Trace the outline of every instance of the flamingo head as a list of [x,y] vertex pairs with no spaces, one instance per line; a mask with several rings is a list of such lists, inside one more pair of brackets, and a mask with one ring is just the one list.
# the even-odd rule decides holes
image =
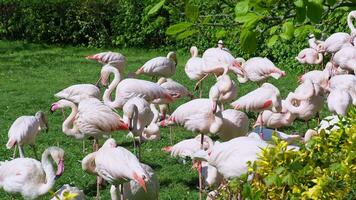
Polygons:
[[324,43],[319,43],[317,46],[317,52],[320,53],[325,53],[326,51],[326,49]]
[[178,63],[176,53],[174,52],[169,52],[167,56],[167,58],[168,58],[174,61],[176,66],[177,66]]
[[56,111],[57,109],[61,108],[70,107],[73,103],[67,100],[63,99],[60,100],[52,104],[50,108],[50,112],[52,113]]
[[110,75],[110,72],[108,71],[104,68],[102,68],[101,73],[100,79],[101,81],[101,85],[106,88],[108,87],[108,79]]
[[143,172],[143,173],[134,172],[133,175],[133,179],[142,187],[145,192],[147,192],[147,187],[146,189],[145,181],[148,181],[148,175],[147,177],[146,173]]
[[219,89],[215,86],[212,86],[209,92],[209,99],[211,99],[212,103],[212,109],[213,113],[216,113],[217,107],[217,102],[219,99],[220,93]]
[[41,129],[45,129],[46,133],[48,133],[48,122],[44,112],[40,111],[38,111],[35,115],[35,117],[39,120]]
[[[47,150],[49,151],[50,155],[54,161],[57,165],[57,167],[56,178],[60,177],[63,173],[64,169],[64,150],[58,147],[49,147]],[[44,155],[46,153],[45,151]]]
[[102,146],[102,148],[108,147],[111,148],[116,148],[117,144],[115,140],[113,138],[109,138],[109,140],[108,138]]

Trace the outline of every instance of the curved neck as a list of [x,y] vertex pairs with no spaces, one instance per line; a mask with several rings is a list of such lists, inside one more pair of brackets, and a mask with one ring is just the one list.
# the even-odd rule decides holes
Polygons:
[[214,117],[214,120],[210,127],[210,133],[215,134],[220,131],[221,128],[223,123],[222,115],[221,111],[220,111],[216,113]]
[[41,195],[45,194],[54,186],[55,182],[55,172],[53,167],[52,164],[49,159],[50,155],[50,153],[48,150],[43,153],[41,161],[42,167],[44,171],[46,176],[46,180],[45,183],[44,183],[38,187],[38,191],[39,195]]
[[69,102],[68,100],[68,107],[71,107],[71,113],[66,119],[63,123],[62,127],[62,131],[67,135],[71,136],[75,136],[77,138],[79,134],[77,133],[79,132],[78,129],[73,123],[78,112],[78,109],[76,105],[72,102]]
[[97,173],[95,169],[96,168],[95,161],[95,157],[97,152],[95,152],[88,154],[82,161],[82,168],[84,172],[85,170],[85,172],[97,175]]
[[347,22],[349,29],[350,27],[351,33],[354,33],[356,30],[353,24],[352,18],[356,17],[353,15],[356,14],[354,11],[353,11],[349,13],[347,18]]
[[132,119],[133,129],[139,132],[142,132],[138,129],[141,129],[141,127],[139,123],[139,114],[137,106],[134,103],[132,108],[133,112],[133,115],[131,121]]
[[249,80],[248,79],[246,75],[242,76],[241,75],[237,75],[237,78],[240,83],[245,83]]
[[[105,90],[103,96],[103,100],[104,104],[105,104],[113,108],[117,108],[120,107],[119,98],[116,96],[114,101],[111,100],[111,94],[115,89],[119,83],[121,79],[121,76],[118,70],[116,69],[111,69],[109,72],[114,74],[114,79],[110,84],[108,87],[109,88]],[[117,96],[117,93],[116,94]]]
[[316,64],[318,64],[322,63],[323,59],[323,54],[322,53],[318,53],[318,57],[316,61]]

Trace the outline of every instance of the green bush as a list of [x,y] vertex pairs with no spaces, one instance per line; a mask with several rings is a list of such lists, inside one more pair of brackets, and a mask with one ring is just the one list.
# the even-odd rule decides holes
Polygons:
[[[332,132],[328,134],[323,130],[319,136],[314,137],[297,151],[287,150],[287,142],[278,141],[275,137],[275,146],[271,148],[263,149],[261,154],[258,160],[252,164],[250,162],[249,173],[236,180],[231,181],[226,188],[222,189],[220,199],[225,199],[234,196],[241,195],[243,199],[355,199],[356,193],[356,109],[353,109],[345,120],[339,123],[340,129]],[[248,175],[254,175],[252,181],[247,181]]]

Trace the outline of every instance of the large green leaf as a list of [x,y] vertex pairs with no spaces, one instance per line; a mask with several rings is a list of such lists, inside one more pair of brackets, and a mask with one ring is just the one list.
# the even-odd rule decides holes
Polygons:
[[176,38],[178,40],[184,39],[196,33],[198,31],[194,29],[191,30],[187,30],[183,32],[178,34]]
[[314,29],[313,26],[309,25],[303,25],[305,26],[301,26],[295,29],[294,34],[294,35],[297,39],[301,39],[306,38],[306,36],[310,33],[312,33]]
[[248,53],[252,53],[256,50],[257,46],[257,35],[256,33],[252,31],[247,29],[243,29],[240,35],[240,40],[241,46],[244,51]]
[[154,6],[149,10],[148,15],[152,15],[155,14],[161,9],[165,2],[165,0],[162,0]]
[[269,39],[267,43],[267,45],[269,48],[273,47],[274,44],[278,41],[279,37],[278,35],[274,35],[270,38]]
[[306,18],[306,6],[302,7],[296,7],[296,21],[299,22],[304,22],[304,21]]
[[289,40],[293,38],[294,34],[294,26],[292,22],[290,21],[286,22],[282,25],[282,33],[280,35],[281,38],[285,40]]
[[316,0],[312,0],[314,1],[308,1],[307,6],[307,13],[306,11],[307,16],[310,20],[311,22],[315,23],[319,23],[322,17],[323,11],[323,6],[321,2]]
[[263,16],[255,14],[256,13],[247,13],[246,15],[240,16],[236,16],[235,20],[240,23],[243,23],[243,28],[250,28],[254,26],[257,22],[263,18]]
[[174,35],[184,31],[188,28],[192,26],[194,24],[190,22],[180,22],[180,23],[172,25],[171,26],[167,28],[166,33],[168,35]]
[[245,1],[241,1],[236,4],[235,8],[235,12],[236,16],[244,15],[248,12],[249,8],[249,0],[243,0]]
[[193,1],[188,1],[185,7],[185,14],[186,18],[192,22],[194,22],[198,19],[199,15],[199,7],[196,5],[195,5]]

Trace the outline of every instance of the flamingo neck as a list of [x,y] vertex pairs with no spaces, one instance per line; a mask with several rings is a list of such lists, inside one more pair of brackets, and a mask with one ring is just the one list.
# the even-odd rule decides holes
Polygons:
[[97,173],[95,169],[96,168],[95,161],[95,157],[97,152],[92,152],[94,153],[91,153],[85,157],[82,161],[82,168],[84,171],[92,174],[97,175]]
[[322,53],[318,53],[318,57],[316,61],[316,64],[320,64],[323,60],[323,54]]
[[[116,87],[118,91],[118,89],[117,87],[121,79],[121,76],[118,70],[116,69],[110,69],[109,72],[114,74],[114,79],[110,84],[106,90],[104,91],[103,100],[104,104],[105,104],[113,108],[117,108],[121,106],[120,101],[119,103],[119,98],[116,96],[114,101],[111,100],[111,94],[115,89]],[[116,95],[118,94],[116,91]]]
[[223,121],[221,112],[220,111],[218,112],[214,115],[214,120],[211,125],[210,128],[210,133],[215,134],[219,132],[223,124]]
[[38,191],[39,195],[41,195],[45,194],[54,186],[55,182],[55,172],[51,162],[49,159],[50,155],[50,150],[49,152],[48,150],[43,153],[41,161],[42,167],[45,173],[46,177],[46,181],[38,187]]
[[356,30],[353,24],[352,19],[353,17],[354,19],[354,12],[350,12],[347,18],[347,22],[349,29],[350,27],[351,33],[354,33]]
[[67,135],[71,136],[75,136],[77,138],[79,130],[78,129],[74,124],[75,116],[77,115],[78,111],[78,109],[76,105],[72,102],[68,102],[68,107],[71,107],[71,113],[66,119],[63,123],[62,127],[62,131]]

